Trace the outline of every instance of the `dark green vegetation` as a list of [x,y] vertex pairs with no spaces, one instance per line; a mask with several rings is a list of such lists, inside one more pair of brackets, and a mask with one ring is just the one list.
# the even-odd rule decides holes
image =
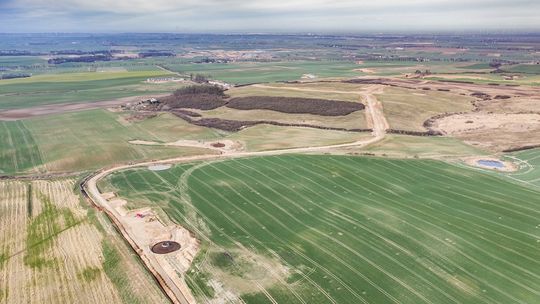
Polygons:
[[134,294],[131,288],[130,279],[126,272],[122,270],[122,257],[115,246],[108,240],[102,240],[102,252],[104,257],[103,266],[104,271],[118,291],[122,300],[126,303],[142,303],[140,299]]
[[[211,276],[208,272],[199,270],[198,271],[192,270],[187,272],[185,276],[186,282],[188,286],[197,298],[212,298],[215,296],[215,292],[213,288],[207,284],[211,277]],[[202,248],[197,256],[193,262],[193,264],[198,265],[202,263],[206,257],[207,252],[207,248]]]
[[199,233],[199,237],[211,247],[210,258],[196,260],[192,272],[207,272],[211,264],[223,270],[229,266],[212,252],[234,252],[246,247],[262,261],[274,259],[289,269],[287,277],[275,277],[275,272],[261,272],[257,280],[245,280],[245,284],[252,286],[262,282],[257,292],[249,291],[241,296],[247,303],[268,303],[270,298],[282,303],[535,303],[540,295],[540,259],[538,221],[540,214],[540,193],[479,171],[465,169],[438,161],[385,159],[337,156],[312,156],[290,155],[231,160],[194,166],[186,164],[159,173],[142,169],[123,171],[110,177],[110,181],[123,197],[148,200],[161,207],[176,221]]
[[10,174],[24,171],[42,164],[41,155],[33,136],[21,121],[9,122],[0,122],[0,174]]
[[356,111],[362,110],[366,107],[358,102],[351,102],[334,100],[298,98],[291,97],[255,96],[248,97],[239,97],[231,99],[228,103],[226,107],[242,110],[251,110],[258,109],[269,110],[286,113],[299,114],[311,114],[325,116],[344,116],[352,113]]
[[87,267],[81,271],[78,275],[78,278],[86,282],[91,282],[97,279],[99,276],[101,272],[101,269],[94,267]]
[[4,252],[1,252],[0,255],[0,269],[2,269],[5,263],[8,259],[8,254]]
[[173,95],[172,95],[162,99],[162,103],[166,104],[170,108],[188,108],[206,110],[214,109],[224,105],[226,102],[224,99],[225,95],[223,89],[217,86],[205,85],[192,85],[176,90]]
[[49,251],[50,247],[55,245],[54,242],[55,237],[62,232],[80,223],[69,209],[56,207],[46,195],[39,193],[43,205],[43,209],[41,213],[32,219],[28,227],[28,232],[26,242],[26,249],[24,257],[24,262],[27,266],[40,269],[44,267],[55,267],[56,261],[44,255]]

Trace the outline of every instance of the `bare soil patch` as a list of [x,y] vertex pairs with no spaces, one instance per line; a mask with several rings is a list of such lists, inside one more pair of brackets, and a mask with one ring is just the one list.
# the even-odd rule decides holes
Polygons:
[[444,117],[434,122],[433,129],[440,131],[444,134],[450,135],[461,139],[474,145],[493,151],[500,151],[509,150],[540,143],[540,114],[511,114],[493,113],[478,112],[474,113],[469,113],[452,115]]
[[[200,247],[200,243],[190,231],[179,225],[166,225],[160,220],[156,211],[149,207],[132,210],[126,209],[127,201],[115,198],[108,200],[97,196],[99,204],[115,223],[125,238],[136,251],[150,270],[158,279],[161,285],[167,287],[165,290],[175,303],[196,303],[183,277],[185,273],[189,268]],[[168,254],[157,254],[152,250],[155,245],[162,242],[174,242],[180,245],[179,249]]]
[[162,171],[167,170],[171,168],[171,165],[169,164],[160,164],[156,165],[148,166],[148,169],[152,171]]

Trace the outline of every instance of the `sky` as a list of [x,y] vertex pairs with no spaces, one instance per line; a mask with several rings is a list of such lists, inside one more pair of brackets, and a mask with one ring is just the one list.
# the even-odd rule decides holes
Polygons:
[[540,31],[540,0],[334,0],[0,0],[0,32],[173,32],[188,33],[195,32],[214,33],[304,33],[309,32],[330,33],[379,32],[394,32],[481,31]]

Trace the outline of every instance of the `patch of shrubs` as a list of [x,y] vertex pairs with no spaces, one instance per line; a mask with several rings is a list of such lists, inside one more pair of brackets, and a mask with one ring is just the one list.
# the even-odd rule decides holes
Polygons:
[[173,111],[176,113],[177,113],[189,116],[190,117],[202,117],[202,115],[196,112],[191,111],[182,109],[177,109]]
[[521,151],[538,148],[540,148],[540,145],[527,145],[525,146],[510,148],[504,150],[501,152],[507,153]]
[[31,74],[27,73],[7,73],[5,74],[0,74],[0,79],[8,79],[23,78],[27,78],[32,76]]
[[409,135],[414,136],[443,136],[442,132],[434,130],[422,131],[399,130],[394,129],[388,129],[386,133],[393,134]]
[[471,94],[471,96],[484,100],[490,100],[491,98],[491,96],[489,94],[481,92],[475,92]]
[[162,103],[171,109],[184,108],[188,108],[204,110],[211,110],[222,106],[227,103],[225,99],[226,97],[222,88],[216,86],[204,85],[194,85],[179,89],[173,93],[173,95],[163,98]]
[[333,100],[283,97],[257,96],[250,96],[248,97],[244,97],[234,98],[229,101],[226,106],[230,108],[242,110],[249,110],[258,109],[271,110],[284,113],[303,114],[311,114],[325,116],[341,116],[350,114],[356,111],[362,110],[366,107],[360,103]]
[[344,131],[361,133],[359,132],[372,132],[372,129],[350,129],[333,127],[329,127],[316,125],[306,124],[284,123],[280,122],[263,120],[245,121],[235,120],[231,120],[216,118],[207,118],[195,119],[178,111],[173,111],[172,113],[181,118],[192,124],[200,126],[218,129],[231,132],[236,132],[246,128],[260,124],[266,124],[278,126],[301,127],[313,128],[317,129],[328,130]]

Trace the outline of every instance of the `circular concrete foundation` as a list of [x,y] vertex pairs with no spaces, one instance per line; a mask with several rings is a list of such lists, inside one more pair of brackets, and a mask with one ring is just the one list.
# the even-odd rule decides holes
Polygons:
[[178,250],[182,247],[181,246],[178,242],[172,241],[163,241],[157,243],[153,245],[151,249],[153,253],[160,254],[167,254]]

